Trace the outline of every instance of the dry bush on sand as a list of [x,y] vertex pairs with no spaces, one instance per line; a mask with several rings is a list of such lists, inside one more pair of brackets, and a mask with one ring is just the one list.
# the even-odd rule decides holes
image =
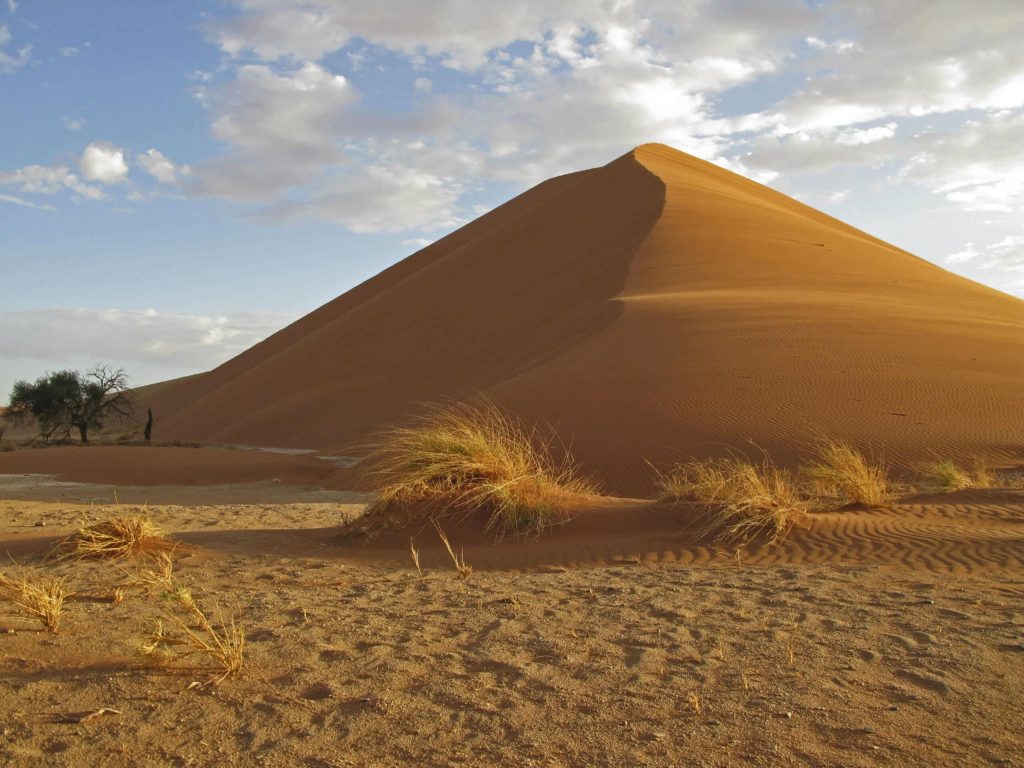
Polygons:
[[163,531],[142,514],[120,514],[103,521],[85,526],[55,546],[52,555],[61,560],[70,559],[74,560],[95,558],[118,559],[173,548],[174,544],[163,535]]
[[595,485],[579,476],[574,461],[566,454],[560,462],[552,456],[551,439],[543,439],[536,430],[529,432],[491,403],[478,406],[459,405],[431,410],[410,427],[396,427],[381,433],[371,447],[369,476],[379,492],[369,514],[417,507],[427,515],[469,514],[480,509],[488,512],[487,529],[499,539],[507,535],[530,536],[568,518],[567,505],[575,497],[597,493]]
[[859,451],[847,443],[827,441],[817,447],[815,460],[803,467],[801,472],[815,484],[817,492],[835,496],[847,502],[853,502],[873,507],[885,504],[892,496],[891,482],[884,467],[870,461]]
[[981,460],[976,460],[970,470],[963,468],[950,459],[943,459],[922,466],[919,471],[927,488],[948,492],[973,488],[988,488],[993,486],[994,480],[985,462]]
[[[156,666],[166,666],[180,659],[201,656],[208,662],[188,669],[214,672],[209,684],[216,684],[240,671],[243,665],[246,639],[244,629],[237,624],[233,616],[214,623],[195,601],[190,590],[178,584],[168,575],[165,584],[167,588],[162,597],[169,602],[169,608],[141,648]],[[159,577],[153,584],[164,583]],[[162,575],[157,571],[152,571],[155,577]]]
[[745,540],[760,534],[768,534],[773,542],[783,539],[795,523],[804,519],[809,509],[809,502],[802,497],[790,473],[766,461],[760,465],[736,458],[684,462],[658,478],[658,500],[663,501],[687,501],[698,505],[708,516],[707,531],[725,540]]
[[57,633],[63,613],[64,602],[72,593],[67,589],[65,577],[15,578],[11,578],[0,573],[0,592],[6,595],[16,606],[37,619],[48,632]]

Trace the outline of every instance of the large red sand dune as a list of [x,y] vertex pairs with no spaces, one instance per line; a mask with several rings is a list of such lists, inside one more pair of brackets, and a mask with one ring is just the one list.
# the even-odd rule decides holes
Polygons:
[[585,468],[613,492],[640,496],[650,492],[650,466],[755,444],[781,461],[796,461],[813,439],[827,435],[874,447],[894,462],[940,455],[1019,455],[1024,448],[1024,302],[959,277],[756,183],[662,145],[644,145],[601,168],[551,179],[369,280],[208,374],[187,380],[153,397],[159,437],[344,451],[378,428],[404,420],[426,402],[484,394],[527,421],[553,424]]

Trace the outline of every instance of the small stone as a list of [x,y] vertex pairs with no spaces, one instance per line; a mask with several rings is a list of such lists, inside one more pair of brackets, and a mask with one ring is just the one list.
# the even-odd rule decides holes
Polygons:
[[787,719],[791,719],[793,717],[793,713],[792,711],[788,711],[784,714]]

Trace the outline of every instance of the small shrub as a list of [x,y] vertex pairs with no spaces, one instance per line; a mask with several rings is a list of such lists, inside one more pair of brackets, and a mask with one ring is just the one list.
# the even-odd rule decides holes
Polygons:
[[708,515],[707,531],[726,540],[748,539],[760,534],[768,534],[772,542],[781,540],[796,523],[804,519],[809,509],[809,504],[801,495],[790,473],[767,462],[759,465],[740,459],[727,459],[696,461],[678,465],[658,478],[658,497],[660,501],[686,501],[699,505]]
[[498,538],[508,535],[531,536],[567,518],[567,504],[576,496],[596,493],[595,485],[580,477],[570,456],[557,461],[552,456],[551,441],[542,439],[536,431],[526,432],[520,424],[490,404],[479,406],[460,405],[432,410],[412,426],[394,428],[382,433],[372,447],[369,476],[379,493],[369,512],[373,514],[416,507],[428,516],[471,513],[481,508],[489,514],[486,528]]
[[156,627],[142,647],[142,651],[156,665],[165,666],[181,659],[197,656],[203,657],[207,663],[191,668],[215,672],[208,684],[216,684],[240,671],[243,665],[246,639],[244,630],[233,617],[214,623],[196,602],[190,590],[176,580],[173,573],[174,561],[168,553],[161,553],[154,560],[153,567],[140,570],[133,581],[148,592],[161,588],[160,597],[165,603],[164,618],[158,621]]
[[182,605],[188,610],[190,621],[177,615],[170,615],[168,619],[171,629],[166,629],[163,620],[159,621],[142,649],[143,653],[154,658],[161,666],[180,658],[186,658],[198,655],[206,659],[207,664],[200,665],[198,669],[215,672],[214,676],[209,682],[214,685],[239,672],[244,665],[245,631],[235,621],[233,617],[219,622],[219,626],[214,624],[203,611],[196,606],[187,590],[183,590]]
[[981,460],[976,460],[970,470],[963,468],[950,459],[944,459],[923,466],[921,472],[925,483],[931,488],[942,491],[950,492],[972,488],[988,488],[993,486],[994,480],[985,462]]
[[926,483],[942,491],[956,491],[971,487],[972,483],[970,475],[959,467],[950,459],[939,461],[924,467],[923,473]]
[[64,601],[72,594],[66,587],[66,577],[51,577],[12,579],[0,573],[0,589],[13,603],[38,620],[48,632],[57,633],[63,613]]
[[891,497],[891,483],[884,468],[871,463],[857,450],[848,444],[830,441],[821,444],[817,450],[816,460],[803,467],[803,473],[818,486],[818,491],[870,507],[884,505]]
[[52,554],[59,559],[88,559],[95,558],[118,559],[173,548],[173,543],[163,535],[162,530],[142,514],[119,514],[104,521],[86,526],[57,544]]

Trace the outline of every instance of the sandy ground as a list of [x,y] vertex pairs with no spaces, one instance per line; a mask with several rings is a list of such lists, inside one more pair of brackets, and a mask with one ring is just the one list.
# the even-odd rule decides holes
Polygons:
[[[1024,571],[1021,566],[1024,493],[1006,491],[913,502],[874,514],[847,513],[845,549],[869,564],[847,565],[838,546],[816,564],[810,556],[836,523],[796,532],[783,546],[741,553],[653,535],[618,545],[561,532],[562,545],[473,545],[465,553],[475,572],[460,580],[429,536],[418,537],[425,573],[414,570],[406,548],[379,549],[342,534],[341,523],[360,518],[362,505],[297,499],[257,504],[227,503],[230,487],[190,488],[191,498],[146,509],[177,541],[176,574],[210,615],[237,617],[249,639],[244,670],[216,687],[188,687],[211,676],[196,657],[172,669],[147,667],[139,648],[170,605],[129,585],[120,604],[111,600],[139,563],[43,563],[38,556],[82,522],[114,513],[112,505],[10,498],[30,494],[22,490],[0,489],[0,546],[9,552],[8,575],[61,572],[76,590],[57,635],[45,633],[0,604],[0,762],[26,766],[286,765],[291,766],[465,765],[469,766],[1024,765],[1019,693],[1024,683]],[[943,541],[957,537],[976,555],[959,559]],[[36,495],[63,492],[50,481],[36,479]],[[912,511],[924,508],[927,524],[914,525]],[[72,723],[100,708],[119,711]],[[920,531],[929,531],[934,544],[923,546]],[[463,532],[449,531],[458,549]]]

